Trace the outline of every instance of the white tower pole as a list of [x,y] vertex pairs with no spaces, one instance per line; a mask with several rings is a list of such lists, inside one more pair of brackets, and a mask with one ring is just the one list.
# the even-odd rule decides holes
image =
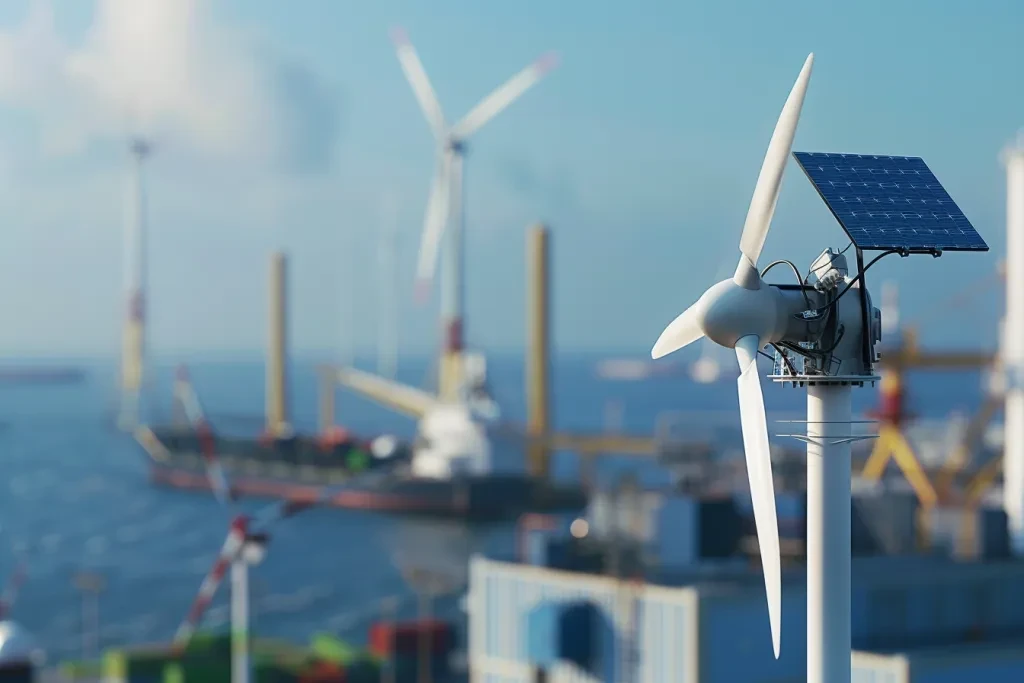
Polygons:
[[124,238],[124,268],[127,311],[123,329],[121,376],[121,408],[119,422],[121,429],[133,430],[139,423],[142,386],[144,381],[146,298],[146,204],[144,180],[144,163],[150,152],[150,146],[145,140],[138,138],[131,140],[130,147],[132,165],[129,177],[129,189]]
[[807,421],[807,675],[808,683],[851,683],[851,447],[849,439],[841,438],[852,420],[851,385],[821,383],[808,386]]
[[1005,154],[1007,173],[1006,307],[1001,353],[1004,371],[1007,375],[1004,415],[1004,508],[1008,518],[1012,551],[1017,555],[1024,555],[1024,134]]
[[249,613],[248,574],[247,562],[244,557],[239,556],[231,564],[231,610],[232,650],[231,683],[249,683],[250,673],[248,611]]
[[381,376],[395,378],[397,371],[397,337],[398,315],[396,295],[397,230],[398,208],[393,197],[388,197],[384,209],[378,251],[378,271],[380,279],[378,286],[379,295],[378,312],[378,338],[377,342],[378,360],[378,372]]
[[452,151],[450,175],[450,211],[442,259],[441,310],[443,330],[443,347],[439,387],[439,391],[443,399],[456,400],[462,380],[461,358],[464,347],[464,265],[464,218],[462,192],[463,176],[463,160],[459,142],[452,142],[457,147]]

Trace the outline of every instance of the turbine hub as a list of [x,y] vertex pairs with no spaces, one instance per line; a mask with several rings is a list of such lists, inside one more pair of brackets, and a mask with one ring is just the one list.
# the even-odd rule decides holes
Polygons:
[[738,339],[755,334],[763,345],[781,339],[786,329],[786,322],[781,319],[777,289],[763,285],[758,289],[752,290],[739,286],[733,279],[720,282],[708,289],[698,301],[701,329],[710,340],[726,348],[734,348]]

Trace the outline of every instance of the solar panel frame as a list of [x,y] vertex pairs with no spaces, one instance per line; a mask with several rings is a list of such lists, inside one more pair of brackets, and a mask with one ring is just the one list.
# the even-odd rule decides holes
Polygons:
[[989,251],[988,246],[920,157],[793,152],[794,157],[826,205],[857,248],[863,251],[895,250],[908,253],[933,253],[945,251]]

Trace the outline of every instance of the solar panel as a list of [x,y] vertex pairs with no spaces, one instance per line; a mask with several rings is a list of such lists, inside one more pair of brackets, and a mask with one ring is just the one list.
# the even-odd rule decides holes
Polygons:
[[899,249],[913,252],[952,251],[987,251],[988,247],[921,158],[884,156],[794,152],[794,156],[852,242],[861,250],[880,250]]

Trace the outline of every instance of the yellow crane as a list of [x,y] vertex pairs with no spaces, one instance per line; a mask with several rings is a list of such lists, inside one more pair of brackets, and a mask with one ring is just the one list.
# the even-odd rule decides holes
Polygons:
[[[919,318],[916,325],[902,327],[899,332],[899,341],[895,346],[883,350],[879,363],[881,376],[879,408],[873,414],[880,421],[879,436],[861,472],[862,479],[876,481],[881,478],[890,460],[894,460],[914,490],[922,505],[926,508],[951,499],[956,476],[968,464],[968,455],[973,449],[979,437],[998,409],[999,399],[995,396],[990,397],[970,422],[963,438],[939,472],[934,485],[907,441],[902,428],[909,416],[905,407],[904,374],[910,370],[967,370],[994,366],[996,352],[984,350],[960,350],[940,351],[922,350],[917,343],[917,327],[924,320]],[[994,275],[983,278],[975,286],[935,308],[933,312],[946,311],[955,306],[964,304],[999,280],[1003,272],[999,269]]]

